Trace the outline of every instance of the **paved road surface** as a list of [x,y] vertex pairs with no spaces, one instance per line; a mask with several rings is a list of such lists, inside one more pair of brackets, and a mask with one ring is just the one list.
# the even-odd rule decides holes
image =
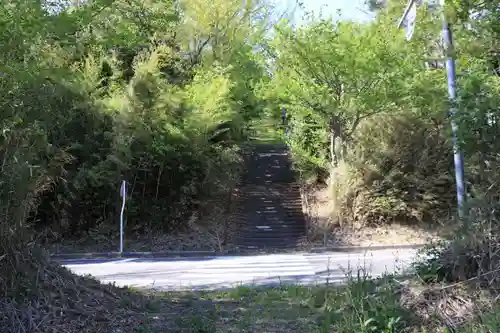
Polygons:
[[333,252],[321,253],[277,254],[246,256],[228,256],[193,258],[146,258],[61,260],[61,263],[74,272],[81,275],[89,274],[104,282],[114,282],[120,286],[130,286],[152,288],[160,290],[203,290],[224,289],[240,285],[278,285],[282,283],[295,283],[305,285],[311,285],[329,282],[334,283],[342,282],[345,278],[347,272],[352,271],[354,275],[360,268],[373,277],[380,276],[386,272],[390,273],[407,269],[409,265],[416,257],[416,249],[392,249],[349,253]]

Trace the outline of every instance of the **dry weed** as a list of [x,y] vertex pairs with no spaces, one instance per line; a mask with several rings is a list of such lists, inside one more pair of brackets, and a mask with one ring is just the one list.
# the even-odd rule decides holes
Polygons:
[[0,267],[4,273],[0,278],[1,295],[0,300],[0,326],[3,332],[22,332],[55,333],[90,332],[94,333],[103,332],[132,332],[143,323],[144,319],[142,313],[148,305],[148,299],[123,288],[118,288],[111,285],[103,285],[97,281],[88,277],[82,277],[71,274],[68,270],[50,261],[44,251],[32,246],[21,249],[12,248],[2,256]]

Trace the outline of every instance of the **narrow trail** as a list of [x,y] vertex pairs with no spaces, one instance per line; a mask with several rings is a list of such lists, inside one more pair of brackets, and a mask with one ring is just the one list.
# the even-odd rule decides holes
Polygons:
[[240,249],[275,252],[281,250],[292,250],[300,247],[306,239],[306,220],[303,213],[299,185],[292,167],[288,150],[285,144],[255,144],[246,162],[246,172],[243,176],[241,183],[238,189],[238,198],[235,218],[240,227],[236,238],[236,242]]

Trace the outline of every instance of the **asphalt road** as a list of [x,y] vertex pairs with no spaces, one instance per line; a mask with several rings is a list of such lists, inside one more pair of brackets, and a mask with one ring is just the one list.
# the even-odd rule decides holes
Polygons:
[[339,252],[258,255],[252,256],[226,256],[191,258],[138,258],[116,259],[78,259],[60,260],[61,263],[75,273],[81,275],[89,274],[103,282],[113,282],[120,286],[130,286],[163,290],[202,290],[225,289],[240,285],[277,285],[285,283],[292,283],[306,285],[343,282],[349,272],[356,276],[359,270],[364,274],[374,277],[380,276],[385,273],[392,273],[401,272],[408,269],[411,262],[417,257],[417,249],[392,249],[349,253]]

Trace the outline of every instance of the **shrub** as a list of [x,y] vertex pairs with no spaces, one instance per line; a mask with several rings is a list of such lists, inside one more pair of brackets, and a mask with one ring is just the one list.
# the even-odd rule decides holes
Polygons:
[[[55,238],[78,236],[92,229],[114,230],[101,225],[117,222],[120,206],[119,189],[122,179],[128,182],[127,228],[139,229],[152,228],[167,230],[184,227],[183,222],[196,206],[200,196],[216,194],[226,189],[224,183],[237,177],[241,162],[238,145],[245,138],[241,130],[245,125],[233,90],[235,85],[227,66],[187,66],[174,40],[167,43],[150,43],[119,47],[110,55],[104,43],[93,45],[77,56],[61,42],[49,40],[55,52],[42,48],[31,65],[25,68],[11,58],[3,74],[10,80],[2,80],[0,127],[4,135],[0,143],[2,199],[2,224],[9,218],[25,226],[35,227],[40,238],[46,235]],[[118,51],[130,57],[125,64]]]
[[500,286],[500,231],[498,209],[498,203],[488,204],[484,201],[471,203],[468,217],[458,223],[458,227],[450,234],[447,240],[434,244],[430,244],[423,252],[424,256],[422,260],[416,263],[417,272],[426,281],[436,282],[440,281],[455,282],[473,280],[481,285],[489,287]]
[[360,225],[399,222],[408,223],[425,222],[436,223],[442,216],[447,216],[455,201],[454,192],[454,182],[451,171],[452,165],[452,152],[447,140],[443,137],[440,126],[434,126],[412,115],[390,115],[385,114],[372,117],[362,122],[348,147],[346,156],[331,172],[331,182],[338,215],[344,223],[355,223]]

